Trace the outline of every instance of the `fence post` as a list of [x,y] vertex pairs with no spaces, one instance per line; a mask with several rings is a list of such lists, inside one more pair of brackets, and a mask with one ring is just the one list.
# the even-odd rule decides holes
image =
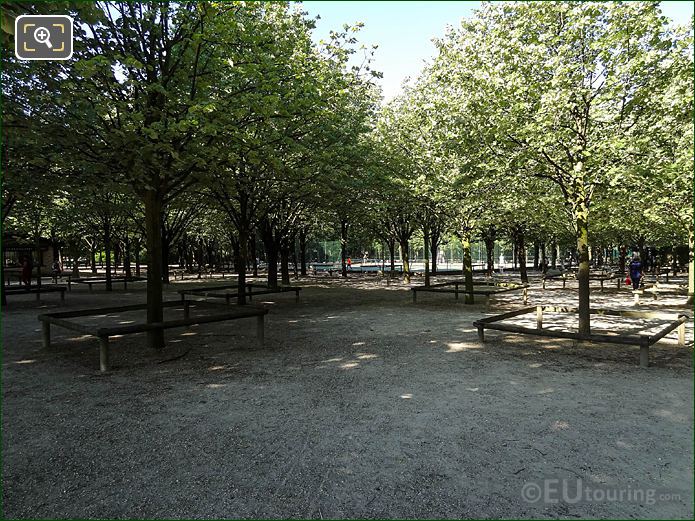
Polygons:
[[543,307],[539,305],[540,306],[536,306],[536,311],[537,329],[543,329]]

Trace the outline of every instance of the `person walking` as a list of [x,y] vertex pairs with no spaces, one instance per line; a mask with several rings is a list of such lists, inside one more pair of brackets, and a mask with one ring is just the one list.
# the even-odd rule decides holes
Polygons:
[[643,276],[643,266],[641,261],[639,255],[635,255],[630,263],[629,268],[629,272],[633,287],[633,291],[639,289],[641,280]]
[[29,257],[25,256],[22,262],[21,276],[21,280],[22,284],[28,287],[31,285],[31,281],[32,267],[31,261]]

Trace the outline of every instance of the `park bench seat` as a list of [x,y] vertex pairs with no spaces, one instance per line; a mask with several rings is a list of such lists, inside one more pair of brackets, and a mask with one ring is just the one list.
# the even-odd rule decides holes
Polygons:
[[[147,308],[146,304],[131,305],[53,313],[38,315],[38,320],[42,323],[43,345],[46,349],[50,348],[51,342],[50,329],[52,325],[98,337],[100,348],[100,371],[109,371],[109,336],[140,333],[152,330],[176,328],[209,323],[253,317],[257,317],[257,337],[259,344],[263,346],[264,336],[264,317],[268,313],[267,309],[255,307],[226,307],[222,308],[218,305],[205,302],[177,301],[171,301],[162,303],[162,307],[184,306],[184,317],[180,319],[167,320],[155,323],[148,323],[117,325],[102,327],[90,327],[68,319],[128,311],[143,310]],[[218,311],[216,314],[196,317],[190,317],[190,306],[199,307],[211,307]]]
[[36,294],[36,301],[40,300],[40,294],[45,293],[60,292],[60,299],[63,303],[65,299],[65,291],[68,289],[64,286],[48,285],[40,285],[42,286],[18,287],[7,287],[3,289],[5,295],[17,295],[33,293]]

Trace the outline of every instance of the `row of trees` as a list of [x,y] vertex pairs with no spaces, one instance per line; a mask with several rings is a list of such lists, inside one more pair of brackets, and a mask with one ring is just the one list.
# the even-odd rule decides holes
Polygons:
[[[516,246],[523,280],[526,276],[525,253],[531,242],[554,262],[558,244],[574,241],[579,259],[580,332],[589,333],[589,251],[593,247],[691,244],[690,294],[693,290],[692,141],[692,27],[671,29],[654,3],[489,3],[438,42],[439,54],[397,99],[381,106],[370,63],[373,50],[358,47],[358,26],[346,26],[318,45],[310,38],[315,22],[290,4],[270,2],[99,2],[47,4],[42,9],[69,10],[75,20],[75,55],[69,62],[23,62],[3,51],[3,224],[22,225],[36,238],[48,232],[60,237],[74,257],[103,247],[108,267],[114,247],[128,260],[144,246],[148,270],[148,322],[161,320],[162,283],[168,281],[168,260],[175,256],[187,264],[194,258],[231,255],[240,281],[238,303],[244,303],[243,282],[258,250],[265,251],[270,286],[289,281],[288,263],[296,248],[304,258],[308,239],[335,236],[342,242],[343,275],[351,237],[385,243],[393,265],[397,248],[408,280],[411,240],[420,235],[426,245],[426,284],[442,241],[453,235],[462,243],[465,281],[472,287],[471,242],[484,240],[491,269],[494,240],[504,237]],[[150,332],[150,346],[162,346],[161,332]]]

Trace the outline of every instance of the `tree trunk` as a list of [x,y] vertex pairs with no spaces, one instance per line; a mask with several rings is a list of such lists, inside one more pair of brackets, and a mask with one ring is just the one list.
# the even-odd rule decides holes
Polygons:
[[[157,323],[163,321],[162,294],[163,287],[161,270],[162,266],[162,242],[161,238],[163,197],[156,190],[146,190],[144,200],[145,212],[146,246],[148,254],[147,275],[147,323]],[[162,349],[164,345],[163,329],[154,329],[147,332],[147,339],[148,347],[152,349]]]
[[553,269],[557,269],[557,256],[558,258],[557,251],[557,245],[555,241],[554,240],[551,244],[551,265]]
[[436,276],[437,272],[438,254],[438,249],[440,242],[441,238],[440,227],[436,230],[431,230],[430,240],[429,244],[431,256],[431,274]]
[[519,230],[517,236],[517,250],[520,273],[522,283],[528,283],[528,277],[526,261],[526,252],[525,237],[523,231]]
[[539,266],[540,246],[538,242],[534,242],[534,255],[533,268],[534,270],[538,270]]
[[111,255],[112,247],[111,224],[107,221],[104,226],[104,251],[106,267],[106,291],[112,291],[112,264]]
[[250,254],[252,255],[253,267],[253,278],[258,277],[258,262],[257,249],[256,234],[255,230],[251,232],[250,243]]
[[261,234],[265,249],[267,265],[267,275],[268,287],[273,288],[278,288],[278,275],[277,271],[278,253],[279,245],[277,240],[276,240],[272,224],[267,220],[263,222]]
[[347,250],[346,252],[347,245],[348,235],[347,237],[348,229],[348,224],[346,220],[341,219],[341,237],[340,241],[341,245],[341,273],[343,278],[347,278],[347,267],[346,263],[347,255]]
[[299,237],[300,256],[301,276],[303,277],[307,275],[306,251],[307,247],[306,240],[306,231],[301,229]]
[[486,250],[487,272],[487,276],[490,277],[494,274],[494,247],[495,239],[494,234],[485,234],[484,239]]
[[466,291],[464,303],[468,304],[474,304],[473,285],[473,273],[471,249],[471,234],[468,230],[461,232],[460,237],[462,249],[462,269]]
[[576,223],[578,262],[579,266],[578,275],[578,316],[578,334],[581,336],[587,336],[591,333],[590,322],[590,291],[589,268],[588,206],[582,198],[575,204],[574,210]]
[[389,251],[390,261],[390,271],[393,272],[395,271],[395,242],[396,242],[394,238],[390,238],[387,242]]
[[410,283],[411,277],[409,262],[409,239],[399,240],[400,252],[402,264],[404,283]]
[[430,284],[429,259],[429,227],[427,223],[425,223],[423,228],[424,240],[424,250],[425,278],[424,283],[427,288]]
[[79,278],[80,274],[79,267],[79,250],[76,248],[74,252],[73,259],[72,274],[75,278]]

